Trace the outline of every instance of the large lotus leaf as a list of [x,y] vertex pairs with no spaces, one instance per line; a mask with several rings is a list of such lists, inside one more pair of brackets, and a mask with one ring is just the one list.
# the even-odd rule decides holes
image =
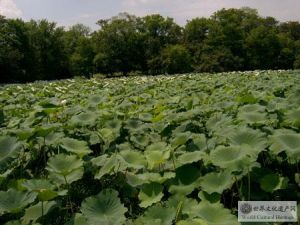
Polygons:
[[71,152],[78,155],[81,158],[86,155],[92,152],[89,148],[86,142],[84,141],[74,139],[70,138],[63,138],[61,141],[61,142],[60,146],[66,150],[66,151]]
[[167,144],[166,142],[158,142],[147,146],[146,151],[165,151],[170,149],[170,148]]
[[148,169],[152,170],[159,167],[159,166],[164,164],[170,157],[170,151],[157,151],[153,150],[151,151],[146,151],[144,152],[146,159],[148,163]]
[[106,99],[102,97],[104,96],[95,95],[91,95],[90,97],[89,95],[88,102],[92,105],[97,105],[99,104],[104,100]]
[[133,174],[128,172],[126,173],[127,183],[134,187],[136,187],[144,184],[148,184],[152,182],[153,182],[161,184],[165,182],[167,180],[175,177],[175,173],[171,172],[166,172],[162,175],[158,173],[147,173],[147,172],[139,174]]
[[97,114],[96,114],[92,112],[83,112],[79,114],[74,116],[70,119],[70,123],[71,125],[88,126],[94,126],[97,119]]
[[191,214],[191,218],[200,218],[204,220],[208,225],[240,225],[240,224],[235,216],[230,213],[230,210],[224,208],[222,204],[218,203],[214,203],[214,204],[210,203],[207,201],[201,201],[198,206],[193,208],[190,214]]
[[259,131],[244,127],[240,127],[242,128],[235,129],[232,133],[228,134],[229,142],[233,145],[248,145],[251,147],[251,151],[253,151],[253,153],[257,155],[260,151],[264,150],[267,145],[266,137]]
[[120,120],[114,119],[115,120],[110,120],[105,123],[105,127],[113,130],[116,132],[119,132],[121,128],[122,124]]
[[300,108],[296,109],[295,109],[288,112],[285,117],[286,122],[291,125],[298,128],[300,127]]
[[153,206],[152,206],[145,212],[144,216],[141,217],[133,224],[138,225],[172,225],[172,221],[175,219],[176,213],[176,209],[169,207],[164,207],[158,204],[157,204]]
[[197,148],[197,150],[207,150],[208,145],[207,140],[204,134],[199,134],[201,135],[193,135],[192,137],[193,143]]
[[48,202],[40,202],[30,207],[25,210],[25,214],[22,218],[22,220],[25,224],[29,224],[31,222],[35,222],[41,217],[47,214],[56,204],[56,202],[55,201],[52,201]]
[[288,183],[288,178],[282,177],[281,177],[277,174],[267,174],[269,175],[265,175],[260,181],[260,185],[261,189],[267,192],[269,192],[271,193],[275,191],[280,189],[284,189],[287,187]]
[[45,144],[48,146],[56,146],[58,145],[60,140],[65,137],[64,136],[64,135],[65,134],[61,133],[52,132],[48,134],[45,138]]
[[203,177],[201,177],[200,185],[202,189],[203,190],[209,194],[216,193],[222,194],[224,190],[225,190],[231,187],[234,182],[233,177],[230,172],[226,171],[222,172],[220,172],[218,173],[212,172],[207,174]]
[[265,113],[257,112],[239,112],[237,118],[243,121],[244,121],[249,124],[261,124],[266,123],[267,119],[267,117]]
[[295,160],[300,159],[300,134],[298,133],[287,133],[282,130],[277,132],[270,138],[271,144],[270,148],[272,152],[276,155],[283,151],[287,152],[286,153],[290,158]]
[[134,133],[136,134],[131,134],[130,139],[132,143],[136,146],[140,148],[144,148],[145,147],[149,144],[150,140],[148,136],[148,135],[140,133]]
[[128,167],[135,168],[135,169],[139,169],[143,168],[147,166],[147,162],[144,156],[141,152],[132,150],[125,150],[120,152],[120,155],[128,165]]
[[169,188],[169,192],[173,194],[177,194],[186,195],[190,194],[196,187],[199,187],[199,182],[200,172],[197,168],[193,166],[188,164],[183,166],[176,169],[176,177],[173,179],[171,184]]
[[37,195],[36,193],[30,193],[18,191],[14,189],[10,189],[7,191],[0,191],[0,215],[4,214],[5,213],[17,213],[21,211],[26,206],[34,201]]
[[21,145],[15,137],[3,136],[1,137],[0,138],[0,166],[3,162],[4,163],[10,158],[16,158],[21,148]]
[[198,203],[196,199],[188,198],[186,196],[178,195],[172,195],[168,200],[166,204],[167,206],[175,209],[177,213],[177,217],[186,217],[190,215],[190,213],[194,207],[197,207]]
[[[125,171],[127,167],[127,163],[122,159],[120,159],[120,156],[116,154],[114,154],[108,159],[104,161],[102,161],[103,164],[99,171],[95,174],[95,179],[100,179],[105,175],[111,175],[116,173],[120,171]],[[98,166],[100,163],[100,161],[98,161]],[[93,163],[95,164],[95,160]]]
[[37,193],[38,195],[39,200],[44,201],[48,201],[56,197],[58,194],[55,190],[54,192],[55,186],[52,184],[47,180],[31,179],[33,180],[28,180],[23,183],[22,186],[24,186],[27,190],[32,191]]
[[143,121],[147,122],[151,122],[153,117],[152,114],[148,113],[143,113],[139,114],[139,119],[141,119]]
[[217,114],[213,114],[208,120],[207,119],[206,126],[209,131],[216,131],[221,129],[222,131],[224,127],[229,127],[231,126],[233,122],[232,123],[232,118],[231,118],[224,114],[219,113],[215,113]]
[[125,128],[129,130],[135,130],[133,131],[140,129],[142,127],[143,123],[141,120],[133,118],[129,118],[131,119],[128,119],[126,123]]
[[250,167],[251,163],[253,160],[251,161],[247,154],[249,154],[247,152],[248,148],[236,146],[227,146],[229,147],[222,146],[218,146],[215,150],[211,151],[210,156],[210,158],[213,164],[222,168],[231,170],[232,171],[242,171],[246,168]]
[[56,155],[49,159],[47,165],[46,169],[50,172],[50,178],[54,181],[58,182],[61,184],[65,183],[69,183],[69,184],[82,178],[84,170],[83,167],[83,162],[82,160],[77,158],[75,155],[71,155],[59,154],[60,155]]
[[110,189],[106,189],[101,191],[98,195],[87,198],[84,200],[81,206],[81,210],[83,214],[87,219],[89,223],[95,225],[99,224],[108,225],[120,225],[124,223],[126,219],[124,215],[128,210],[122,205],[118,196],[118,192],[114,190]]
[[155,183],[152,183],[148,184],[144,184],[142,187],[138,196],[141,202],[139,205],[144,208],[146,208],[160,201],[164,195],[162,194],[163,187],[161,184]]
[[175,133],[173,138],[170,141],[171,144],[173,148],[177,148],[178,146],[183,145],[191,138],[191,133],[189,132],[186,132],[182,133]]
[[185,152],[181,155],[178,157],[176,161],[178,162],[180,166],[183,165],[188,164],[202,160],[207,158],[207,154],[205,152],[201,151],[196,151],[192,152]]

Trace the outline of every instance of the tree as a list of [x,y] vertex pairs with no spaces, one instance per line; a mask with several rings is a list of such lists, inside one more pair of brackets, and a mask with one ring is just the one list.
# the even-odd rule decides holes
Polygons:
[[72,26],[68,31],[64,33],[64,40],[67,54],[68,58],[68,64],[70,73],[74,76],[79,76],[83,75],[89,77],[94,71],[93,61],[95,56],[91,36],[91,29],[85,25],[79,24],[75,24],[77,25]]
[[175,23],[173,19],[169,17],[165,18],[157,14],[141,17],[141,22],[139,28],[143,38],[143,45],[142,49],[143,49],[144,60],[142,64],[142,71],[147,72],[153,74],[158,74],[162,72],[161,53],[163,48],[164,48],[168,45],[177,44],[181,42],[182,38],[182,30],[180,26]]
[[130,71],[139,69],[139,61],[142,56],[140,51],[142,47],[140,44],[141,39],[138,30],[139,18],[125,13],[112,18],[107,20],[101,20],[96,23],[100,26],[100,30],[95,33],[93,37],[95,48],[96,55],[94,61],[96,65],[98,72],[100,72],[112,74],[116,72],[120,72],[124,75],[127,75]]
[[280,54],[281,49],[279,39],[274,30],[264,26],[260,26],[260,27],[253,29],[250,33],[246,40],[247,56],[248,68],[252,70],[257,69],[277,69],[278,65],[278,57]]
[[177,45],[170,45],[163,49],[161,57],[162,57],[162,61],[163,71],[166,73],[170,74],[181,73],[190,72],[191,70],[191,57],[188,51],[183,45]]
[[33,52],[32,60],[34,60],[34,69],[32,72],[36,79],[44,79],[48,80],[65,78],[70,76],[68,69],[68,58],[63,39],[64,31],[63,27],[56,27],[55,23],[48,22],[47,20],[42,20],[37,22],[32,20],[27,23],[30,41],[30,47]]

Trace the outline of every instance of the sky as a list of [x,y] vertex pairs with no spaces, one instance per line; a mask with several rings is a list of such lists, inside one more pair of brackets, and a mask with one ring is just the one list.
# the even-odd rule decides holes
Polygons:
[[58,23],[59,25],[68,27],[77,23],[81,23],[89,26],[95,30],[97,26],[95,24],[97,20],[109,18],[116,15],[121,12],[126,12],[140,16],[157,13],[174,18],[178,24],[183,25],[189,20],[196,17],[209,17],[214,12],[223,8],[238,8],[246,6],[256,8],[261,16],[272,16],[281,21],[286,21],[295,20],[300,21],[300,0],[0,0],[0,14],[10,18],[21,18],[27,21],[31,19],[39,20],[40,19],[47,19]]

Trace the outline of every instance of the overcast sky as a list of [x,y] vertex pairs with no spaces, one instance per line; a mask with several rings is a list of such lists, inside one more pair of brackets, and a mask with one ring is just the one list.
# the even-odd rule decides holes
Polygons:
[[222,8],[239,8],[245,6],[256,8],[261,15],[266,16],[272,16],[281,21],[295,20],[300,21],[300,0],[0,0],[0,14],[10,18],[23,18],[24,20],[35,19],[41,19],[45,18],[51,21],[56,21],[59,25],[68,26],[78,23],[82,23],[96,29],[95,22],[99,19],[109,18],[121,12],[128,12],[140,16],[157,13],[167,16],[173,17],[178,24],[184,25],[186,21],[196,17],[208,17],[214,12]]

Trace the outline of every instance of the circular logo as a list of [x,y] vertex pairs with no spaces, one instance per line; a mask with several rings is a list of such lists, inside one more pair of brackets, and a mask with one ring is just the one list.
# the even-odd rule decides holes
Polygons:
[[252,206],[248,203],[243,203],[240,207],[240,211],[244,214],[248,214],[252,212]]

